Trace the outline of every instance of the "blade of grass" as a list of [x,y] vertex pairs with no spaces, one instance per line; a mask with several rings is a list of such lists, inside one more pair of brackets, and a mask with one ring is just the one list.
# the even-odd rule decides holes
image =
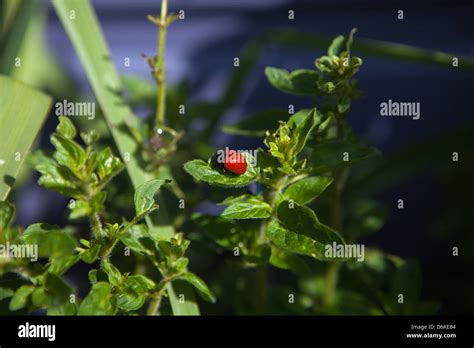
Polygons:
[[[459,69],[474,70],[474,59],[444,52],[424,49],[413,46],[403,44],[357,37],[352,46],[352,50],[363,57],[366,56],[422,63],[452,68],[452,58],[457,57],[459,61]],[[269,43],[287,46],[292,46],[322,49],[326,50],[333,39],[329,37],[312,33],[303,33],[298,31],[285,29],[272,31],[265,34],[259,39],[263,43]]]
[[[313,49],[320,49],[325,51],[332,41],[332,37],[311,33],[303,33],[295,30],[287,29],[279,29],[269,31],[257,36],[243,47],[240,53],[240,68],[234,70],[230,77],[229,82],[223,95],[219,102],[210,105],[207,114],[208,119],[214,120],[221,116],[224,112],[237,102],[245,84],[253,70],[257,61],[265,47],[269,45],[287,46]],[[452,67],[452,58],[458,57],[458,69],[467,70],[474,70],[474,59],[444,52],[424,49],[408,45],[383,41],[367,39],[358,37],[353,41],[352,50],[363,56],[405,61],[440,66],[447,68]],[[211,132],[214,127],[210,127]]]
[[[49,91],[59,99],[69,96],[75,92],[75,87],[69,77],[45,43],[44,36],[46,28],[48,8],[47,3],[36,0],[2,0],[0,8],[0,72],[33,87]],[[21,58],[21,65],[16,66],[15,57]]]
[[[125,162],[130,178],[135,189],[143,183],[152,179],[150,174],[143,170],[138,156],[139,148],[135,140],[128,131],[128,125],[132,125],[139,120],[132,116],[132,111],[122,98],[121,93],[123,89],[121,81],[113,63],[104,37],[94,10],[88,0],[53,0],[52,4],[70,39],[83,66],[90,84],[105,116],[106,121],[119,150]],[[186,285],[185,301],[181,303],[169,284],[168,292],[174,314],[199,315],[199,309],[194,297],[193,290]],[[153,225],[150,219],[147,219],[147,223],[151,229],[157,227],[157,231],[170,231]],[[158,200],[159,207],[165,207],[164,202]],[[169,238],[171,234],[163,232],[163,237]]]
[[[15,67],[15,58],[17,57],[30,21],[39,7],[39,0],[32,0],[30,1],[22,1],[20,5],[15,5],[15,10],[9,10],[7,14],[3,14],[4,16],[8,15],[10,17],[5,19],[7,24],[2,28],[0,58],[0,73],[9,75]],[[10,7],[14,4],[7,3]]]
[[49,96],[20,82],[11,79],[0,74],[0,137],[1,141],[0,152],[0,200],[6,199],[15,181],[21,167],[29,151],[45,120],[51,106],[52,100]]

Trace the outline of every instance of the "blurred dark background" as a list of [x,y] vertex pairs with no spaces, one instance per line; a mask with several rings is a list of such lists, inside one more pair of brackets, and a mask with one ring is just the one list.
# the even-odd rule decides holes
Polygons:
[[[348,33],[353,26],[359,29],[355,36],[400,43],[472,57],[474,53],[473,1],[402,1],[242,0],[170,0],[170,11],[184,10],[186,19],[173,24],[168,31],[166,58],[168,81],[176,83],[184,79],[190,82],[192,97],[196,100],[217,100],[221,95],[233,68],[233,59],[238,56],[244,44],[256,36],[274,28],[288,28],[332,37]],[[474,308],[473,260],[474,234],[469,215],[472,209],[472,142],[462,149],[454,141],[452,146],[442,146],[438,152],[426,155],[438,161],[428,161],[404,180],[384,186],[372,195],[389,207],[390,217],[382,230],[368,239],[367,243],[403,257],[416,258],[421,262],[424,282],[423,297],[442,299],[445,313],[466,313]],[[472,128],[472,99],[474,71],[361,56],[364,64],[357,76],[360,86],[366,95],[353,104],[349,120],[357,135],[389,155],[406,148],[415,148],[437,137]],[[152,80],[148,67],[141,54],[154,54],[157,41],[155,27],[146,20],[146,15],[159,12],[160,1],[146,0],[101,0],[93,2],[117,67],[121,74],[135,74]],[[272,107],[286,107],[293,103],[297,109],[311,105],[308,100],[287,95],[275,90],[267,83],[263,71],[265,66],[275,66],[289,69],[314,67],[313,61],[325,51],[271,46],[264,50],[250,76],[236,106],[221,119],[223,124],[232,123],[254,111]],[[32,183],[16,194],[19,224],[26,225],[37,221],[66,222],[65,199]],[[78,89],[92,95],[81,65],[54,11],[50,7],[46,35],[49,50],[54,54]],[[380,103],[389,100],[421,103],[421,119],[380,117]],[[233,138],[217,131],[211,140],[216,146],[232,143],[241,145],[254,141],[248,138]],[[50,117],[40,140],[40,146],[48,147],[48,136],[55,126],[56,118]],[[453,164],[450,158],[453,151],[460,151],[460,163]],[[456,289],[459,296],[443,296],[448,289]],[[459,246],[460,256],[453,259],[452,246]],[[396,205],[399,198],[405,201],[405,208],[399,211]],[[397,19],[397,10],[404,10],[404,20]],[[295,20],[288,20],[288,10],[294,10]],[[131,67],[124,66],[125,57],[130,57]]]

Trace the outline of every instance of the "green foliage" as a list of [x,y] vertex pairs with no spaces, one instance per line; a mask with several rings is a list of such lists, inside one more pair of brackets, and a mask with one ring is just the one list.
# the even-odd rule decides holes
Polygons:
[[[39,91],[3,75],[0,75],[0,125],[0,139],[2,139],[2,145],[0,148],[0,200],[6,199],[19,173],[21,167],[27,155],[45,120],[51,105],[51,98]],[[7,62],[1,58],[2,64]],[[7,61],[13,62],[13,57]],[[16,37],[14,41],[19,41]]]
[[17,289],[10,302],[9,309],[13,311],[15,311],[24,308],[27,304],[29,296],[31,295],[34,290],[34,287],[29,285],[24,285]]
[[[336,256],[327,252],[330,247],[358,247],[361,239],[383,227],[388,211],[372,200],[364,197],[351,201],[346,212],[342,210],[342,192],[350,174],[350,168],[368,161],[381,154],[378,150],[361,142],[353,132],[346,119],[352,103],[361,95],[354,77],[362,65],[362,60],[350,53],[355,29],[347,37],[339,36],[333,40],[326,56],[315,59],[315,70],[300,69],[290,72],[284,69],[269,67],[264,71],[271,86],[283,92],[312,98],[316,105],[310,109],[302,109],[291,115],[282,110],[272,109],[256,113],[237,123],[222,127],[226,133],[247,136],[264,136],[264,148],[257,151],[257,166],[250,168],[255,172],[251,179],[247,177],[248,172],[241,176],[230,174],[213,165],[213,161],[192,160],[185,164],[184,169],[196,179],[213,185],[233,189],[256,182],[257,194],[244,193],[226,198],[220,204],[226,207],[219,216],[195,214],[193,220],[198,229],[212,238],[220,247],[233,253],[239,259],[237,266],[257,268],[257,293],[265,293],[265,271],[269,265],[290,271],[301,279],[300,296],[305,303],[298,313],[305,313],[309,307],[316,313],[333,314],[361,313],[366,314],[400,313],[401,308],[393,309],[393,292],[402,287],[396,279],[392,286],[392,293],[387,292],[387,286],[381,287],[376,296],[356,287],[346,289],[342,277],[352,273],[362,281],[366,279],[366,272],[373,272],[372,266],[381,274],[387,274],[389,267],[384,262],[377,262],[372,251],[368,252],[365,261],[353,255]],[[412,313],[420,313],[428,309],[429,304],[417,304],[418,294],[409,295],[415,302]],[[316,288],[307,287],[305,280],[314,282]],[[257,299],[253,305],[257,307],[266,306]],[[399,270],[396,278],[403,278]],[[347,301],[361,305],[349,305]]]
[[222,212],[221,217],[228,219],[254,219],[267,218],[272,214],[272,209],[270,205],[264,202],[262,197],[260,196],[243,195],[236,198],[229,198],[221,203],[227,205],[226,209]]
[[289,115],[287,111],[279,109],[264,110],[266,111],[257,112],[247,117],[243,120],[235,124],[223,126],[222,130],[229,134],[249,136],[259,136],[257,137],[265,136],[267,130],[273,130],[277,128],[280,120],[284,120],[288,118]]
[[187,272],[177,278],[186,281],[192,285],[197,289],[199,294],[207,301],[211,302],[215,302],[215,298],[214,296],[209,289],[202,279],[201,279],[193,273],[189,272]]
[[256,168],[252,166],[251,161],[246,153],[247,159],[247,171],[242,175],[238,176],[228,172],[212,167],[210,159],[207,163],[201,160],[195,160],[187,162],[184,166],[184,169],[198,181],[203,181],[212,185],[226,187],[240,187],[248,185],[256,179],[258,174]]
[[0,231],[2,231],[8,227],[11,223],[14,218],[15,212],[15,206],[10,203],[6,201],[0,201]]
[[309,163],[314,173],[323,173],[333,171],[347,166],[351,166],[358,163],[371,158],[380,154],[380,152],[372,147],[362,144],[359,142],[342,140],[344,141],[328,141],[328,142],[315,145],[310,158]]
[[[87,0],[78,3],[74,0],[51,1],[54,8],[82,64],[89,82],[100,106],[112,137],[121,155],[131,154],[125,164],[131,181],[135,190],[141,185],[148,181],[155,179],[159,176],[157,172],[158,166],[162,170],[167,161],[172,158],[177,146],[177,142],[182,136],[182,132],[177,132],[169,127],[163,127],[164,138],[156,134],[157,124],[146,125],[138,118],[134,116],[130,106],[123,96],[124,87],[115,67],[104,36],[91,2]],[[179,301],[168,283],[167,290],[174,313],[181,313],[191,315],[199,315],[199,309],[189,288],[183,290],[187,295],[184,303]],[[148,227],[153,228],[156,223],[169,224],[163,202],[159,202],[162,208],[161,213],[152,219],[146,219]],[[167,145],[155,151],[149,145],[154,143],[159,145],[162,141]],[[155,108],[163,110],[166,100],[160,99]],[[174,233],[174,229],[169,229],[161,236],[168,237]],[[75,12],[77,18],[72,22],[69,17],[71,10]],[[140,136],[143,129],[151,130],[144,138]],[[164,179],[174,179],[168,174]],[[165,89],[160,94],[165,94]]]
[[[6,300],[10,311],[32,312],[45,308],[49,315],[128,315],[169,313],[168,300],[174,314],[198,314],[198,309],[190,289],[194,288],[205,301],[214,303],[237,297],[236,312],[264,314],[267,308],[284,308],[285,313],[350,314],[424,314],[436,311],[436,303],[420,301],[421,282],[419,265],[376,250],[367,250],[365,261],[361,262],[354,256],[335,257],[325,253],[329,246],[346,246],[379,230],[385,222],[387,210],[369,197],[346,197],[344,189],[352,167],[370,160],[381,153],[357,139],[346,119],[352,103],[361,95],[354,78],[363,61],[350,53],[355,29],[347,37],[339,36],[332,41],[325,55],[314,60],[315,69],[298,69],[291,72],[281,68],[267,67],[264,73],[272,86],[285,93],[310,98],[313,106],[290,115],[286,110],[270,109],[256,113],[233,125],[224,125],[223,130],[229,134],[263,137],[263,148],[258,149],[256,159],[246,153],[247,171],[242,175],[236,175],[217,165],[210,157],[213,151],[206,141],[221,117],[237,100],[239,89],[265,42],[269,40],[284,43],[290,35],[262,39],[248,45],[242,55],[242,61],[220,101],[189,103],[189,89],[185,82],[174,87],[164,85],[164,30],[175,18],[164,11],[164,18],[149,16],[160,32],[158,56],[145,57],[158,88],[140,78],[130,77],[122,79],[125,91],[113,65],[99,26],[88,1],[54,0],[53,4],[79,56],[108,124],[116,146],[107,147],[108,135],[98,131],[78,132],[70,118],[59,116],[59,124],[50,138],[55,150],[51,155],[38,150],[28,160],[41,175],[38,184],[69,198],[70,221],[88,224],[78,239],[76,227],[61,227],[38,223],[24,229],[13,225],[15,207],[7,202],[0,202],[0,243],[13,242],[22,246],[37,245],[40,262],[8,258],[0,263],[0,276],[20,276],[1,282],[0,300]],[[216,247],[217,252],[230,257],[228,264],[215,267],[224,274],[215,295],[201,278],[189,270],[188,250],[190,243],[180,231],[194,227],[200,232],[189,235],[200,248]],[[91,289],[82,300],[63,275],[79,262],[101,266],[88,272]],[[206,197],[226,207],[219,216],[195,214],[189,222],[189,215],[203,199],[202,190],[196,190],[191,178],[211,185]],[[279,303],[290,291],[278,281],[288,276],[296,282],[290,293],[296,293],[297,304]],[[125,101],[132,105],[157,110],[143,122],[135,117]],[[135,189],[133,203],[124,185],[123,168],[126,168]],[[204,122],[204,131],[186,130],[187,120],[197,118]],[[164,110],[177,110],[186,104],[186,121]],[[227,292],[225,277],[238,294],[254,294],[256,284],[257,296],[236,296]],[[268,270],[279,276],[271,288],[265,289]],[[77,20],[71,22],[67,16],[72,8],[77,12]],[[406,296],[402,306],[396,301],[401,292]],[[113,153],[116,148],[126,159],[125,163]],[[182,165],[190,180],[175,181],[183,178]],[[291,271],[291,275],[280,276],[280,270]],[[250,184],[254,193],[243,192]],[[206,244],[210,237],[215,245]],[[186,131],[188,136],[179,144]]]
[[51,158],[39,151],[30,156],[29,161],[41,175],[38,182],[43,187],[54,190],[63,195],[68,196],[74,199],[69,206],[71,210],[71,218],[75,219],[88,216],[92,216],[101,212],[106,198],[106,193],[101,189],[114,177],[119,174],[124,167],[120,159],[112,154],[110,148],[106,148],[97,153],[94,147],[98,137],[94,132],[82,135],[89,143],[85,149],[74,140],[77,131],[71,120],[64,116],[60,116],[56,132],[51,135],[51,142],[56,150]]
[[78,310],[78,315],[112,315],[116,312],[117,308],[117,300],[116,296],[112,294],[112,289],[110,284],[103,282],[98,282],[92,286],[92,289],[82,302]]
[[315,70],[299,69],[289,73],[287,70],[270,67],[266,67],[265,73],[270,83],[276,88],[284,92],[304,96],[315,96],[318,92],[317,83],[319,75]]
[[332,183],[333,179],[329,177],[320,177],[317,176],[313,177],[308,177],[298,181],[288,186],[283,193],[283,199],[290,200],[302,205],[308,204],[316,198]]
[[[46,308],[49,314],[110,315],[118,313],[138,313],[147,301],[152,302],[165,296],[164,290],[175,280],[185,280],[196,288],[206,300],[215,301],[214,296],[202,280],[187,269],[188,260],[184,255],[190,243],[180,233],[170,238],[163,238],[159,227],[150,230],[144,225],[139,225],[139,221],[158,208],[154,198],[163,186],[172,180],[153,179],[137,187],[134,198],[136,215],[129,221],[123,218],[121,222],[106,222],[106,186],[124,167],[120,159],[114,156],[110,148],[96,150],[98,136],[93,132],[81,134],[85,147],[74,140],[78,133],[72,121],[65,117],[59,117],[59,124],[50,139],[56,150],[50,156],[39,151],[31,156],[30,163],[42,174],[37,182],[41,185],[73,199],[68,206],[71,210],[70,219],[88,218],[91,228],[90,238],[77,240],[70,229],[41,223],[31,225],[23,232],[9,226],[14,216],[14,206],[6,202],[0,204],[0,226],[4,236],[22,245],[38,245],[38,257],[48,259],[44,266],[34,267],[27,271],[30,284],[21,285],[15,292],[9,289],[2,290],[5,297],[11,297],[10,310]],[[158,283],[143,274],[135,275],[121,272],[110,260],[117,243],[122,243],[133,252],[147,258],[162,278]],[[71,302],[69,297],[75,293],[61,276],[79,260],[92,265],[97,259],[101,259],[101,269],[89,273],[92,287],[89,293],[77,306],[75,301]],[[19,266],[28,265],[27,261],[13,260],[0,268],[3,272],[12,271],[21,273]],[[57,173],[65,174],[58,178]]]
[[162,180],[156,179],[145,183],[137,188],[134,198],[135,207],[136,215],[140,216],[149,212],[156,207],[154,197],[158,192],[162,185],[171,182],[171,180]]

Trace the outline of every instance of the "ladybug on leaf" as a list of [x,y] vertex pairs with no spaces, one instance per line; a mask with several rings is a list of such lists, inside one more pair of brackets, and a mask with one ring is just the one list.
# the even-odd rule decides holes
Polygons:
[[215,153],[211,159],[211,166],[215,168],[229,172],[239,176],[245,174],[247,170],[247,163],[245,157],[242,153],[235,150],[230,150],[226,147],[225,151],[221,150]]

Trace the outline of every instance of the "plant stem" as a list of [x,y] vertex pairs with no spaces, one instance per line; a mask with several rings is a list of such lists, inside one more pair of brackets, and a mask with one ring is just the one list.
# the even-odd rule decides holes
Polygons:
[[[268,218],[263,220],[260,226],[259,233],[259,243],[265,243],[267,239],[265,234],[268,224],[275,218],[276,214],[276,209],[275,204],[277,196],[286,185],[289,177],[285,176],[280,178],[272,188],[270,185],[263,195],[264,201],[270,205],[272,209],[272,215]],[[266,265],[262,265],[256,268],[256,312],[261,315],[265,313],[265,309],[267,294],[266,277],[267,269]]]
[[118,238],[114,238],[116,239],[112,239],[110,243],[102,254],[101,257],[101,259],[105,260],[105,259],[109,258],[109,257],[119,240]]
[[[341,195],[348,177],[349,175],[349,168],[344,168],[336,173],[333,188],[331,205],[330,209],[331,211],[331,224],[334,229],[340,233],[341,233],[343,227],[341,207]],[[340,263],[335,262],[328,265],[326,276],[326,284],[323,297],[323,303],[328,306],[330,306],[334,304],[336,297],[336,291],[339,275]],[[342,127],[340,119],[336,119],[336,131],[335,138],[341,138],[341,129]]]
[[[331,205],[331,226],[337,231],[341,233],[342,229],[341,196],[345,183],[349,174],[349,170],[346,168],[337,173],[333,188],[333,195]],[[340,263],[335,262],[329,264],[326,275],[326,286],[324,292],[324,296],[323,300],[324,304],[330,306],[334,304],[340,266]]]
[[147,310],[147,315],[150,316],[154,316],[159,314],[159,308],[161,303],[162,295],[158,296],[160,297],[155,298],[151,301],[149,306]]
[[163,282],[161,283],[162,285],[159,291],[153,294],[153,298],[149,305],[147,309],[147,315],[152,316],[158,315],[159,313],[159,309],[163,296],[163,295],[166,290],[167,286],[172,280],[172,278],[165,277]]
[[156,122],[157,126],[163,126],[165,122],[165,114],[166,92],[166,86],[165,79],[166,79],[164,55],[166,39],[167,19],[167,4],[168,0],[162,0],[161,5],[161,11],[159,29],[158,41],[157,64],[156,78],[157,84],[157,101]]
[[102,240],[105,233],[104,233],[101,221],[98,213],[94,213],[88,218],[90,218],[90,222],[95,235],[96,239],[101,240]]

